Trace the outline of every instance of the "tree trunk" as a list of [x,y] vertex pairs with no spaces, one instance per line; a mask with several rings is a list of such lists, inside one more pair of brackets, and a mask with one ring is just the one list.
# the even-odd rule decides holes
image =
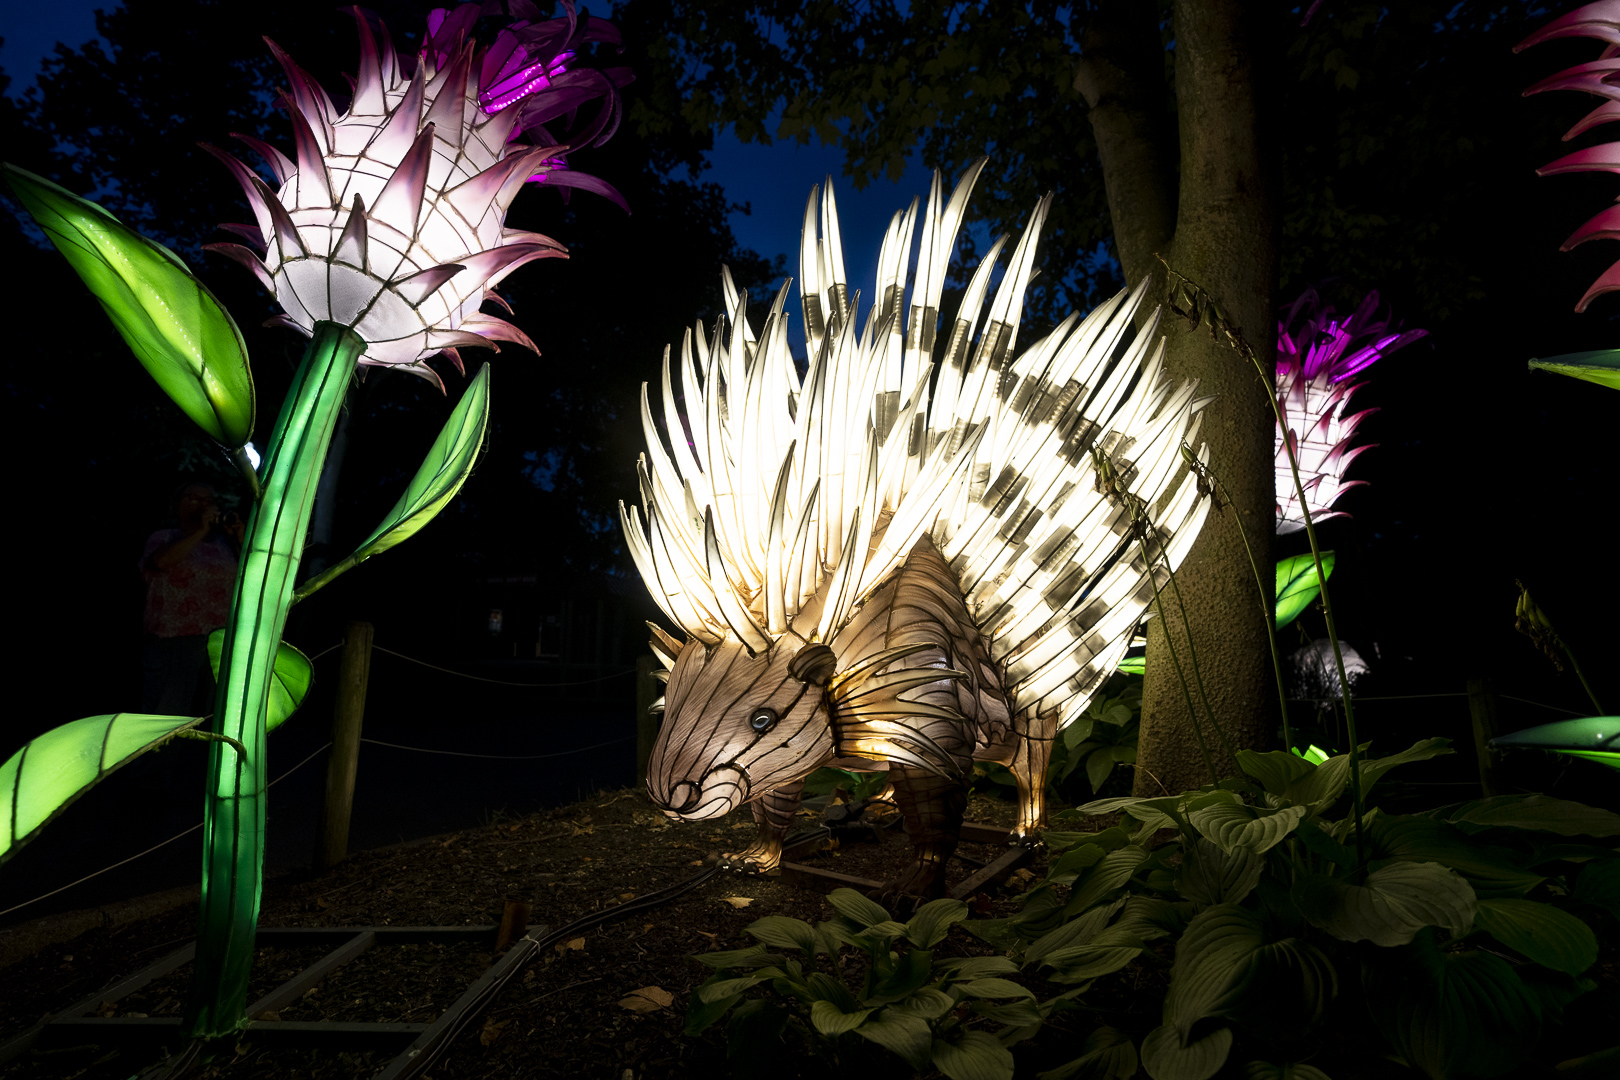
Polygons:
[[[1259,747],[1272,741],[1276,708],[1264,612],[1273,606],[1271,539],[1274,529],[1273,420],[1267,399],[1274,354],[1277,247],[1275,143],[1262,109],[1268,97],[1260,83],[1273,50],[1268,19],[1242,0],[1175,0],[1173,11],[1178,167],[1169,154],[1170,119],[1164,107],[1163,52],[1152,6],[1127,1],[1102,7],[1086,36],[1075,87],[1089,100],[1120,257],[1128,283],[1153,274],[1163,297],[1169,298],[1169,278],[1159,258],[1217,302],[1268,371],[1262,379],[1248,359],[1211,335],[1167,314],[1167,370],[1173,379],[1198,379],[1199,393],[1215,397],[1203,410],[1199,438],[1210,443],[1210,468],[1232,505],[1211,514],[1190,554],[1163,597],[1166,617],[1155,614],[1149,625],[1136,794],[1155,795],[1184,790],[1211,780],[1200,747],[1200,734],[1222,776],[1236,771],[1227,748]],[[1258,584],[1238,530],[1241,523],[1261,572]],[[1193,633],[1189,644],[1181,609]]]

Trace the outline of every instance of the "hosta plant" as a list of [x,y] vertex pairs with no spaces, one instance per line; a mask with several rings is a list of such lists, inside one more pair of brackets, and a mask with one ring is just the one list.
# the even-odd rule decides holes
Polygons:
[[766,916],[745,928],[760,943],[743,949],[695,955],[694,959],[716,970],[691,993],[685,1033],[695,1036],[726,1017],[728,1056],[738,1070],[767,1074],[785,1035],[844,1070],[891,1052],[917,1073],[939,1072],[955,1080],[1011,1080],[1014,1062],[1008,1046],[1037,1030],[1054,1002],[1038,1002],[1029,990],[1005,977],[1018,971],[1014,962],[999,956],[944,958],[934,951],[969,911],[962,901],[942,898],[923,905],[907,922],[895,921],[887,909],[851,889],[839,889],[827,896],[835,917],[817,925],[782,916]]
[[[1398,815],[1368,808],[1361,852],[1343,807],[1351,764],[1346,754],[1315,762],[1290,753],[1240,751],[1241,777],[1171,797],[1103,799],[1078,808],[1076,816],[1119,812],[1122,824],[1096,832],[1047,832],[1054,858],[1047,875],[1028,892],[1022,910],[1011,918],[968,922],[967,929],[1010,954],[1025,973],[1070,986],[1076,995],[1165,942],[1173,943],[1173,961],[1159,1025],[1138,1035],[1142,1066],[1153,1080],[1207,1080],[1235,1056],[1257,1075],[1276,1075],[1334,1047],[1327,1028],[1334,1017],[1341,1040],[1362,1007],[1374,1027],[1355,1036],[1381,1040],[1383,1051],[1437,1080],[1504,1075],[1523,1061],[1561,1008],[1591,985],[1581,978],[1598,958],[1598,939],[1583,917],[1602,909],[1620,915],[1620,814],[1539,795],[1502,796]],[[1369,792],[1391,768],[1448,753],[1443,740],[1429,739],[1388,757],[1361,760],[1362,784]],[[1175,830],[1174,840],[1155,847],[1148,842],[1161,829]],[[1049,1076],[1083,1075],[1078,1062]]]

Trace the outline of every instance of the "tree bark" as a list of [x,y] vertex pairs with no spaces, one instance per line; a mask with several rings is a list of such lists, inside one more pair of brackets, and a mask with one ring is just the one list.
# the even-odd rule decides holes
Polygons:
[[[1216,300],[1260,359],[1266,378],[1229,346],[1171,316],[1166,324],[1168,372],[1173,379],[1198,379],[1200,394],[1215,396],[1203,409],[1199,438],[1210,443],[1210,467],[1232,504],[1210,515],[1197,542],[1176,576],[1179,591],[1166,589],[1165,614],[1150,621],[1135,792],[1140,796],[1179,792],[1211,780],[1199,744],[1199,728],[1222,776],[1236,771],[1209,713],[1235,750],[1272,742],[1276,711],[1264,612],[1273,606],[1271,538],[1274,530],[1273,418],[1267,401],[1274,353],[1277,270],[1276,145],[1267,119],[1265,76],[1272,27],[1258,5],[1237,0],[1175,0],[1172,9],[1179,167],[1164,150],[1163,69],[1154,5],[1126,2],[1103,7],[1086,39],[1075,85],[1089,101],[1122,266],[1129,282],[1154,273],[1161,297],[1168,298],[1167,276],[1158,256]],[[1261,573],[1258,583],[1237,528],[1245,530]],[[1174,194],[1174,222],[1166,229],[1166,192]],[[1193,633],[1190,644],[1182,621],[1181,604]]]

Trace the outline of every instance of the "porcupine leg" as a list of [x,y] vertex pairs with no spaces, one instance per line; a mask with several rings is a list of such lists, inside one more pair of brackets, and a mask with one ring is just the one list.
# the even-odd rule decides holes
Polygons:
[[720,855],[721,862],[729,868],[762,875],[776,870],[780,862],[783,840],[791,826],[801,801],[803,780],[795,783],[784,785],[768,792],[751,804],[754,818],[758,828],[756,838],[750,846],[739,852],[725,852]]
[[880,887],[872,897],[887,906],[906,899],[935,899],[945,895],[945,865],[956,849],[967,800],[967,785],[926,770],[891,765],[889,772],[896,798],[915,852],[915,861],[907,872]]
[[1017,739],[1012,760],[1008,764],[1017,782],[1019,795],[1019,816],[1013,835],[1013,843],[1034,843],[1038,841],[1037,830],[1046,828],[1046,778],[1057,726],[1057,716],[1051,713],[1030,718],[1027,722],[1028,731],[1022,722],[1016,725]]

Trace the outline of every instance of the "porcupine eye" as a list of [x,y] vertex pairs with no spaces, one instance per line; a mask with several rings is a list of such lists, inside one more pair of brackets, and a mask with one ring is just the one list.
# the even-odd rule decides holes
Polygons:
[[762,707],[755,710],[751,716],[749,722],[751,727],[755,732],[763,734],[772,728],[778,722],[778,715],[775,710],[769,707]]

